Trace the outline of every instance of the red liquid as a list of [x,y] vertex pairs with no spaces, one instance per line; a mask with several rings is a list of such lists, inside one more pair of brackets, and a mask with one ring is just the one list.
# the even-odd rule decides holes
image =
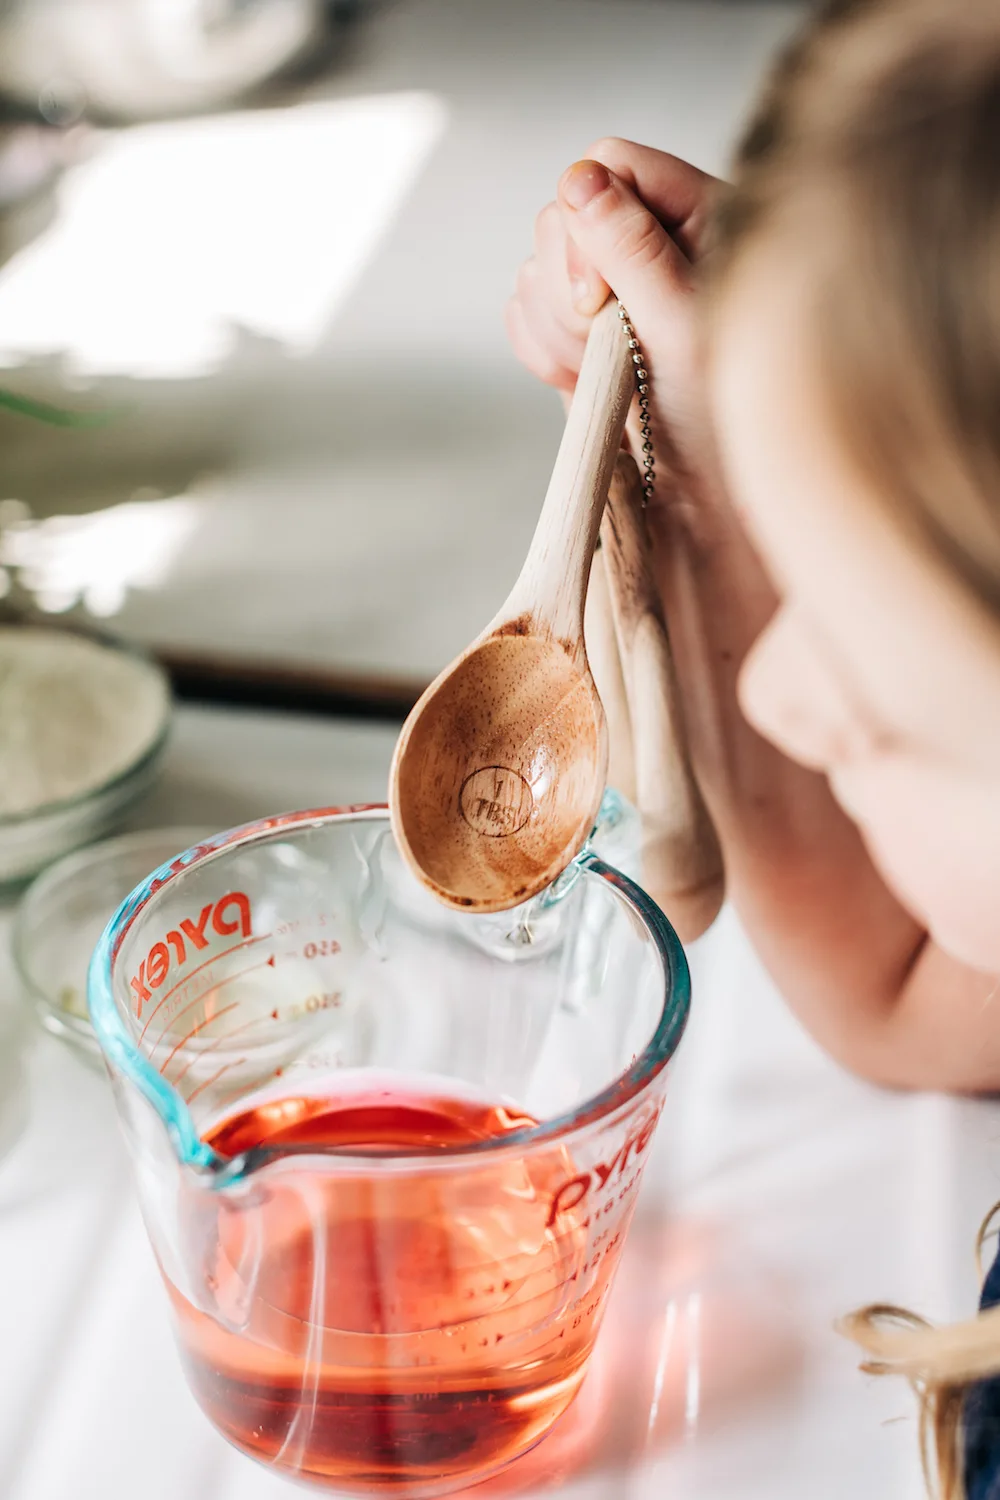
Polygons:
[[[614,1262],[609,1256],[593,1277],[582,1275],[587,1243],[576,1213],[552,1214],[553,1196],[575,1171],[563,1148],[550,1146],[526,1160],[515,1155],[496,1163],[469,1156],[463,1169],[318,1158],[289,1158],[242,1190],[220,1196],[200,1190],[189,1204],[184,1230],[203,1311],[171,1286],[191,1386],[212,1421],[239,1448],[294,1475],[335,1488],[414,1495],[441,1493],[490,1474],[530,1447],[569,1405],[583,1376]],[[265,1103],[225,1122],[208,1137],[217,1150],[229,1156],[262,1144],[350,1148],[377,1156],[407,1148],[429,1154],[439,1147],[494,1138],[531,1122],[502,1108],[467,1100],[372,1089],[331,1100],[307,1096]]]

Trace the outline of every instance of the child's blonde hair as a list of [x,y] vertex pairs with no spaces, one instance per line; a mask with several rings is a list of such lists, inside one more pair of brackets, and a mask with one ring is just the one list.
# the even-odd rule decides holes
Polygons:
[[[710,261],[712,280],[721,290],[749,244],[766,250],[767,241],[809,256],[815,271],[814,338],[827,402],[841,438],[910,536],[938,557],[1000,624],[1000,6],[992,0],[830,0],[784,54],[738,155],[734,186],[719,205]],[[952,1328],[934,1328],[897,1308],[877,1305],[845,1318],[840,1327],[867,1351],[866,1370],[907,1376],[920,1396],[924,1467],[945,1500],[959,1500],[963,1493],[960,1434],[964,1396],[969,1382],[1000,1372],[1000,1307]]]
[[715,277],[724,279],[750,242],[779,237],[815,266],[815,336],[828,404],[852,453],[891,501],[901,522],[937,553],[996,616],[1000,617],[1000,7],[991,0],[831,0],[782,57],[738,154],[735,185],[716,214]]

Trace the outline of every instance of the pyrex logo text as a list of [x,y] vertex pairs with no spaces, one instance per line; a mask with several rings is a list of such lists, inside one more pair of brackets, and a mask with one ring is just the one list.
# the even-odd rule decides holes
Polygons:
[[592,1170],[584,1172],[562,1184],[553,1197],[546,1225],[551,1228],[559,1215],[580,1205],[594,1189],[602,1190],[614,1175],[621,1179],[631,1156],[633,1160],[644,1152],[652,1139],[662,1108],[662,1102],[654,1112],[629,1133],[609,1162],[596,1164]]
[[141,1019],[144,1004],[152,998],[152,991],[162,986],[175,959],[177,965],[184,965],[189,945],[192,952],[206,949],[209,945],[208,926],[219,936],[229,936],[240,932],[245,939],[253,934],[249,896],[242,892],[230,892],[213,902],[206,904],[196,920],[187,918],[180,921],[178,928],[167,932],[165,940],[154,943],[135,977],[129,981],[137,1003],[137,1016]]

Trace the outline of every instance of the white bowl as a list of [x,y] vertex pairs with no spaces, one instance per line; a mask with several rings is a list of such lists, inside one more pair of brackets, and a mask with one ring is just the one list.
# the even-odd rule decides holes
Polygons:
[[150,785],[158,770],[168,738],[171,717],[169,682],[161,667],[142,651],[84,630],[71,632],[107,649],[119,651],[139,661],[163,681],[164,719],[155,737],[130,764],[103,783],[76,796],[14,814],[0,815],[0,886],[25,881],[69,851],[90,843],[113,829],[128,808]]

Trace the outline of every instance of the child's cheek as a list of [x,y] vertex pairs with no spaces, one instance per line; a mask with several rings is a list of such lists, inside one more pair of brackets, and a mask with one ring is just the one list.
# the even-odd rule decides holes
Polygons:
[[958,960],[989,972],[1000,971],[1000,925],[996,917],[1000,896],[1000,778],[991,782],[898,753],[830,778],[836,796],[859,826],[877,866],[902,903],[926,926],[939,945]]

